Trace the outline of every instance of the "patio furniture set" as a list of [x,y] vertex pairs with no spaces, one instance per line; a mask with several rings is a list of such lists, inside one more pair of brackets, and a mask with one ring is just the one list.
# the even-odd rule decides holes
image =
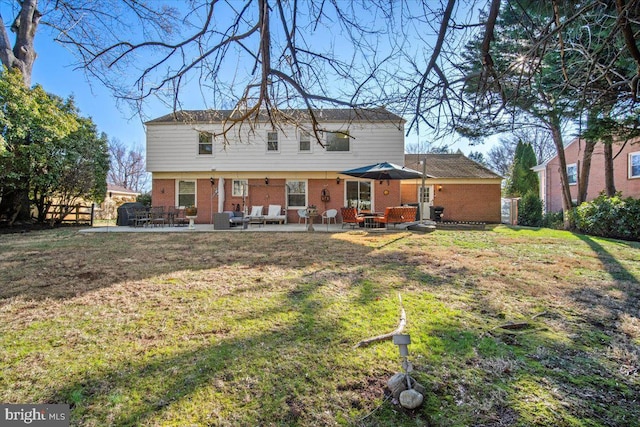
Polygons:
[[379,228],[393,226],[394,229],[398,224],[414,222],[417,216],[417,207],[413,206],[401,206],[399,207],[386,207],[384,213],[366,212],[358,212],[356,208],[341,208],[342,222],[342,227],[349,225],[353,228],[357,227],[368,228]]
[[190,221],[186,214],[186,209],[182,207],[176,207],[172,206],[168,207],[161,206],[157,207],[145,208],[126,208],[128,219],[128,225],[134,227],[151,227],[168,225],[169,226],[184,226],[188,225]]
[[264,206],[259,206],[253,206],[251,212],[245,216],[242,211],[225,211],[214,215],[214,229],[227,229],[231,227],[242,226],[245,230],[250,225],[264,226],[268,223],[272,223],[287,224],[286,214],[284,214],[281,205],[269,205],[266,216],[263,212]]
[[[400,207],[387,207],[384,213],[360,212],[355,208],[341,208],[342,226],[349,225],[353,228],[357,227],[368,228],[382,228],[415,221],[418,207],[412,206],[402,206]],[[128,225],[133,227],[182,226],[190,225],[195,217],[187,215],[187,210],[183,207],[171,207],[127,208]],[[228,229],[232,227],[242,226],[245,230],[250,225],[264,226],[268,223],[287,224],[287,218],[280,205],[269,205],[266,214],[263,213],[264,206],[253,206],[251,212],[245,216],[242,211],[224,211],[220,213],[214,214],[214,229]],[[299,221],[309,225],[309,230],[313,230],[310,219],[320,217],[323,224],[337,223],[338,209],[329,209],[319,214],[315,210],[312,218],[307,208],[298,210]]]

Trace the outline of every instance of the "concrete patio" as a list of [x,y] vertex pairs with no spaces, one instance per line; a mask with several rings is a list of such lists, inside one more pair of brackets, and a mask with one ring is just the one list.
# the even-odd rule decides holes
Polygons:
[[308,231],[308,225],[303,223],[290,223],[288,224],[251,224],[245,229],[241,226],[232,227],[228,229],[215,230],[213,224],[195,224],[194,228],[190,229],[188,225],[182,226],[150,226],[142,227],[120,226],[96,226],[80,230],[83,233],[183,233],[206,232],[310,232],[327,232],[332,233],[354,231],[352,230],[361,231],[383,232],[406,231],[406,226],[399,225],[395,228],[386,229],[384,228],[363,228],[357,227],[353,228],[349,223],[343,227],[341,223],[335,224],[313,224],[313,231]]

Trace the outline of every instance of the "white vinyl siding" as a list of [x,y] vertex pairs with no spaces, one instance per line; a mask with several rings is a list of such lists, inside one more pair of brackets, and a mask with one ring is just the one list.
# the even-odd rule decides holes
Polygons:
[[[299,133],[293,128],[286,128],[277,134],[279,150],[276,161],[265,162],[267,131],[263,128],[251,133],[247,128],[242,128],[240,137],[230,134],[228,144],[213,144],[213,156],[198,155],[195,146],[198,137],[191,125],[169,124],[147,124],[147,172],[197,172],[210,173],[213,169],[218,173],[228,171],[232,172],[299,171],[311,172],[340,171],[377,163],[382,159],[397,164],[404,164],[404,135],[402,129],[398,129],[393,123],[352,123],[348,129],[350,139],[348,152],[329,152],[323,149],[318,149],[317,142],[311,138],[311,152],[300,152],[299,147]],[[211,133],[221,132],[221,124],[198,125]],[[330,129],[341,130],[340,124],[326,124]]]

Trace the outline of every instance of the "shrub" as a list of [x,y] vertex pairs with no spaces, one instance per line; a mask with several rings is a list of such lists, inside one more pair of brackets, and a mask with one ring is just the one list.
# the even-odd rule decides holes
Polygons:
[[519,202],[518,215],[518,224],[523,226],[540,227],[542,224],[542,202],[535,192],[529,190]]
[[640,200],[631,198],[624,198],[624,200],[619,193],[612,197],[608,197],[602,194],[591,202],[584,203],[578,207],[574,209],[573,213],[576,229],[583,233],[597,236],[618,238],[630,240],[640,240]]
[[564,229],[564,224],[563,220],[564,218],[562,210],[557,212],[549,212],[543,215],[542,222],[542,227],[561,230]]
[[137,198],[136,201],[148,207],[152,207],[152,200],[151,193],[147,192],[147,193],[140,194]]

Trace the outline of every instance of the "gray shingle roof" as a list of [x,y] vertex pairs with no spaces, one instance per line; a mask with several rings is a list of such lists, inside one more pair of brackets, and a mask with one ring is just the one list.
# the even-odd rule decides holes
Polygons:
[[[404,123],[404,119],[400,116],[396,115],[381,107],[382,108],[364,109],[324,109],[314,110],[317,120],[321,122],[357,122],[361,121],[376,122],[385,122]],[[232,115],[234,110],[180,110],[146,122],[146,124],[167,123],[219,123],[223,121],[240,115],[237,113]],[[309,112],[305,109],[292,109],[281,111],[293,120],[305,121],[309,119]],[[261,120],[267,121],[267,116],[263,110],[260,115]]]
[[[468,158],[461,153],[453,154],[426,154],[426,172],[428,177],[439,178],[464,178],[487,179],[498,179],[502,177],[484,166]],[[405,154],[405,166],[422,172],[422,166],[419,162],[425,157],[425,154]]]

